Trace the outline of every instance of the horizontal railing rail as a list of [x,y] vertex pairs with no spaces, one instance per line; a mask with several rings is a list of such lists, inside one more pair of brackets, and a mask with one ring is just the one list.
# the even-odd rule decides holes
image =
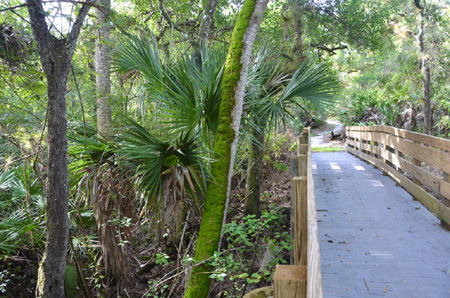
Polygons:
[[450,229],[450,140],[386,126],[355,126],[346,128],[347,144],[347,151],[356,156],[374,165],[388,175],[412,195],[414,199],[419,201],[438,217],[445,228]]

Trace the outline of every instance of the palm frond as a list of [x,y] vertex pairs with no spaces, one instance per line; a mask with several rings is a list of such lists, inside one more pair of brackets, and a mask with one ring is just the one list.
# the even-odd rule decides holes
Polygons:
[[324,63],[316,63],[308,61],[304,61],[300,66],[293,76],[280,97],[279,102],[287,102],[295,98],[302,98],[307,100],[314,104],[319,109],[324,109],[326,108],[336,101],[336,94],[340,89],[339,81],[337,78]]
[[31,242],[35,246],[42,248],[44,247],[44,222],[40,222],[40,215],[36,217],[31,217],[28,213],[23,210],[17,210],[9,215],[9,217],[4,217],[0,223],[0,251],[7,252],[15,252],[23,245],[30,245]]
[[164,83],[163,82],[163,69],[159,52],[156,42],[156,39],[152,37],[151,40],[147,37],[140,38],[135,36],[129,36],[129,38],[123,45],[119,47],[117,52],[114,55],[112,62],[112,70],[114,71],[126,73],[132,71],[139,71],[144,78],[146,79],[148,88],[155,92],[162,92]]
[[188,130],[195,134],[202,130],[204,136],[212,136],[217,128],[218,108],[220,103],[222,75],[226,56],[224,52],[205,47],[201,49],[200,61],[192,54],[186,55],[174,62],[163,66],[155,40],[150,42],[148,38],[131,37],[117,52],[113,62],[113,70],[121,72],[139,71],[145,80],[145,86],[149,93],[148,100],[156,102],[158,106],[160,122],[168,127],[169,131],[176,134]]
[[[277,89],[282,91],[280,95],[269,94],[261,98],[250,103],[250,105],[258,107],[258,113],[259,117],[266,117],[270,119],[271,125],[284,124],[287,118],[293,118],[294,116],[292,112],[296,109],[301,109],[305,110],[307,108],[301,101],[306,101],[314,105],[319,111],[323,111],[336,101],[336,94],[340,88],[339,82],[335,75],[329,69],[326,65],[322,63],[316,64],[305,60],[300,66],[296,72],[292,76],[284,89]],[[286,82],[285,76],[277,81]]]
[[[197,173],[201,167],[202,160],[198,153],[197,139],[191,137],[189,133],[183,134],[173,142],[165,142],[153,136],[144,128],[134,121],[131,120],[129,129],[121,135],[122,146],[118,151],[119,155],[129,163],[134,169],[135,182],[140,190],[147,198],[145,204],[148,207],[152,206],[158,209],[169,191],[174,196],[180,192],[182,196],[186,189],[191,194],[203,191],[205,187],[202,182]],[[180,191],[176,190],[180,185],[183,189]],[[181,174],[177,173],[181,170]]]

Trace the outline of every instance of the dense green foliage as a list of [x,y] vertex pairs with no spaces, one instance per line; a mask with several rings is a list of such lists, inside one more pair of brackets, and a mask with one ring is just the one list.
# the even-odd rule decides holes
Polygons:
[[[235,135],[223,118],[232,112],[234,101],[232,92],[239,77],[240,63],[227,58],[227,52],[239,54],[245,24],[238,24],[234,49],[230,49],[232,32],[244,1],[218,1],[208,44],[198,44],[198,31],[206,1],[116,0],[110,13],[112,27],[111,38],[103,41],[113,47],[111,102],[114,132],[108,141],[97,135],[96,77],[94,57],[97,24],[91,15],[84,24],[74,56],[67,83],[67,115],[69,135],[70,191],[69,215],[71,244],[67,249],[66,293],[102,297],[134,296],[179,297],[183,295],[187,271],[192,267],[214,281],[214,294],[237,298],[250,288],[267,284],[274,264],[284,258],[290,245],[286,225],[266,201],[276,197],[263,187],[255,192],[261,203],[250,212],[262,216],[260,222],[252,216],[244,217],[245,185],[252,189],[252,167],[257,173],[286,173],[285,148],[276,141],[300,132],[304,125],[320,122],[331,114],[347,125],[389,125],[421,132],[424,126],[423,82],[421,56],[417,40],[419,29],[418,12],[412,1],[346,0],[301,1],[275,0],[269,2],[254,47],[246,85],[244,108],[234,172],[230,217],[223,231],[224,241],[222,252],[216,252],[217,236],[197,240],[203,212],[208,212],[201,229],[218,231],[222,223],[223,203],[210,199],[226,194],[227,177],[222,175],[230,166],[229,146]],[[12,0],[0,5],[0,294],[16,298],[19,289],[32,296],[37,278],[37,266],[45,247],[47,156],[47,83],[32,34],[27,9],[20,0]],[[450,134],[450,72],[447,66],[450,58],[450,10],[443,1],[426,1],[424,13],[424,43],[431,74],[432,134],[448,138]],[[46,4],[45,9],[51,32],[59,37],[66,35],[80,6],[75,3]],[[260,262],[269,250],[275,254],[263,267]],[[193,260],[196,246],[209,248]],[[232,75],[224,82],[226,63]],[[213,163],[223,171],[211,170]],[[262,168],[253,167],[257,159]],[[223,137],[217,145],[218,133]]]

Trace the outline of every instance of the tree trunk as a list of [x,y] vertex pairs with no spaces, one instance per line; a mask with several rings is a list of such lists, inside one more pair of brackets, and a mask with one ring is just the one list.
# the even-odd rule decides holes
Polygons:
[[43,258],[40,264],[36,292],[36,296],[45,297],[64,297],[64,280],[68,238],[68,201],[69,197],[68,184],[68,164],[67,153],[68,147],[66,133],[67,129],[66,110],[66,93],[67,79],[76,42],[84,19],[90,7],[84,6],[80,9],[79,14],[67,38],[58,39],[51,34],[46,22],[41,0],[26,0],[33,34],[37,44],[41,62],[48,84],[48,173],[46,193],[47,197],[46,246]]
[[64,279],[66,260],[68,236],[68,168],[67,151],[68,147],[66,135],[67,128],[66,111],[66,88],[69,66],[70,64],[64,63],[67,59],[64,42],[59,40],[53,44],[53,53],[64,54],[60,56],[53,55],[55,64],[44,66],[45,63],[51,63],[50,60],[45,61],[41,58],[44,69],[52,68],[50,76],[47,75],[48,85],[48,167],[47,190],[47,216],[46,229],[47,235],[45,252],[41,263],[44,280],[43,288],[40,294],[44,297],[64,297],[59,294],[55,295],[53,293],[63,293],[64,287]]
[[297,68],[305,59],[303,45],[303,34],[302,29],[303,31],[302,20],[302,13],[303,5],[302,0],[291,0],[292,9],[293,13],[294,33],[294,38],[295,42],[293,52],[294,50],[295,67],[293,68]]
[[100,135],[108,139],[111,137],[112,121],[110,101],[111,84],[110,79],[110,60],[111,62],[110,32],[109,13],[111,6],[110,0],[100,0],[96,3],[104,8],[103,9],[95,8],[96,24],[99,29],[98,30],[96,40],[95,63],[97,94],[97,127]]
[[246,197],[244,209],[245,214],[249,214],[256,215],[258,219],[260,216],[260,209],[261,175],[261,171],[265,148],[265,134],[267,122],[267,118],[265,118],[256,120],[255,127],[252,128],[252,140],[250,148],[248,163],[249,170],[248,172],[246,188]]
[[[268,0],[246,0],[239,15],[233,32],[223,78],[222,95],[218,123],[219,123],[214,148],[216,162],[212,164],[211,172],[216,181],[209,184],[206,198],[205,207],[194,259],[198,261],[202,261],[214,255],[218,248],[223,224],[231,191],[231,180],[236,152],[237,142],[241,116],[249,62],[254,41]],[[202,298],[207,297],[210,285],[209,268],[205,263],[192,269],[184,297],[189,298]]]
[[419,33],[417,38],[422,62],[423,85],[424,107],[424,134],[431,134],[431,124],[432,120],[431,113],[431,88],[430,71],[428,63],[428,59],[425,48],[424,41],[424,8],[420,4],[420,0],[415,0],[414,3],[419,11]]
[[206,4],[200,24],[199,33],[199,42],[200,44],[206,41],[207,41],[210,36],[211,31],[211,27],[214,15],[215,10],[219,1],[220,0],[208,0]]

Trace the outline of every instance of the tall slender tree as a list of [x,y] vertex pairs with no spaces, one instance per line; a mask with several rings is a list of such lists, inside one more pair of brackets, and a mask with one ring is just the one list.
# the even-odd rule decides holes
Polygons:
[[292,8],[293,17],[294,33],[294,38],[295,42],[293,51],[294,55],[295,66],[298,66],[305,58],[304,48],[303,43],[303,32],[304,28],[302,19],[303,17],[302,13],[303,11],[303,0],[290,0],[290,4]]
[[39,269],[39,274],[36,292],[36,296],[45,297],[64,297],[64,279],[68,238],[68,163],[67,154],[68,146],[67,142],[66,95],[68,74],[76,44],[81,28],[90,6],[83,5],[69,33],[65,36],[57,37],[53,35],[46,21],[46,13],[42,4],[42,0],[26,0],[33,33],[38,49],[42,66],[47,80],[48,104],[48,167],[47,190],[47,213],[46,230],[47,234],[45,251]]
[[429,64],[424,41],[424,8],[422,4],[421,6],[420,0],[414,0],[414,4],[418,10],[419,24],[419,33],[417,37],[418,44],[421,58],[423,79],[423,89],[424,111],[424,134],[431,134],[431,123],[432,119],[431,114],[431,84]]
[[[215,140],[214,149],[216,162],[212,164],[211,172],[215,178],[214,182],[209,184],[207,192],[205,207],[195,253],[195,261],[202,261],[212,256],[218,249],[220,237],[230,195],[232,174],[236,152],[238,135],[243,106],[243,102],[249,62],[254,41],[268,0],[246,0],[240,12],[233,32],[224,73],[222,89],[222,100],[220,106],[217,135]],[[192,269],[184,297],[189,298],[200,298],[207,297],[210,285],[209,271],[206,263]]]
[[260,176],[265,146],[265,137],[268,127],[273,127],[285,123],[286,118],[293,117],[291,111],[300,108],[307,111],[307,106],[301,103],[308,102],[322,110],[335,101],[335,94],[340,90],[340,84],[338,78],[325,64],[315,63],[307,60],[303,61],[293,75],[284,73],[282,67],[268,58],[275,56],[273,51],[262,48],[251,68],[251,72],[256,74],[248,84],[247,96],[249,101],[250,111],[249,115],[252,123],[251,131],[252,141],[250,147],[248,164],[250,168],[247,176],[246,195],[244,210],[246,214],[253,214],[259,217],[260,193]]
[[111,6],[111,0],[98,0],[97,3],[100,6],[95,9],[97,31],[95,51],[95,70],[97,75],[96,79],[97,93],[97,127],[99,132],[103,137],[107,138],[111,137],[112,119],[110,100],[111,87],[110,74],[111,55],[110,36],[111,27],[109,17]]
[[219,1],[220,0],[208,0],[206,3],[203,13],[202,18],[200,22],[199,33],[198,35],[200,44],[203,42],[207,41],[210,36],[212,23],[213,23],[213,19],[215,10]]

